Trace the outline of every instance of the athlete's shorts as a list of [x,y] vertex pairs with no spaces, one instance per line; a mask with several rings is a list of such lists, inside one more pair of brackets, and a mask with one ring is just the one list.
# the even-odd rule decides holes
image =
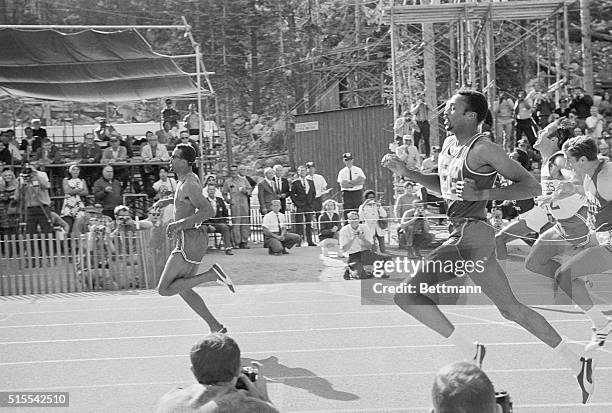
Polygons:
[[203,258],[206,253],[208,245],[208,234],[206,230],[202,225],[201,227],[183,230],[179,232],[178,231],[176,248],[171,253],[180,253],[188,263],[199,264],[202,262]]
[[519,218],[525,220],[527,226],[532,230],[536,232],[540,232],[543,227],[549,222],[547,213],[541,206],[536,206],[531,209],[523,214],[519,214]]

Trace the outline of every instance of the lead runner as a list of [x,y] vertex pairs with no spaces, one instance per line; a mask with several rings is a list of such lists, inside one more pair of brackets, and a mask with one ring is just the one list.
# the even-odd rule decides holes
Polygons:
[[200,180],[192,171],[192,165],[196,158],[195,148],[188,144],[179,144],[174,148],[170,161],[171,169],[175,171],[178,177],[178,183],[174,197],[157,201],[152,207],[158,209],[174,202],[174,221],[168,224],[167,231],[168,238],[177,238],[177,244],[167,261],[158,285],[158,291],[161,296],[169,296],[179,294],[186,302],[208,325],[211,332],[226,333],[227,329],[212,315],[201,297],[192,289],[198,285],[206,282],[217,281],[227,286],[231,291],[235,292],[232,281],[219,265],[215,263],[210,269],[202,273],[197,274],[201,262],[206,252],[208,241],[208,235],[202,222],[214,216],[216,212],[204,197]]
[[[549,323],[538,313],[518,301],[513,293],[506,276],[495,256],[495,236],[493,228],[486,222],[486,205],[489,200],[514,200],[540,196],[541,189],[535,178],[517,163],[509,158],[502,148],[478,133],[478,126],[485,118],[488,108],[485,96],[477,91],[460,90],[447,102],[445,112],[445,128],[454,134],[446,138],[438,160],[439,174],[424,174],[418,171],[408,169],[402,161],[393,154],[385,155],[381,164],[397,174],[424,185],[428,190],[441,193],[448,205],[448,215],[454,229],[447,241],[425,257],[429,261],[485,261],[484,272],[470,272],[469,276],[495,304],[504,318],[514,321],[551,347],[569,366],[576,376],[582,392],[582,402],[586,403],[594,389],[592,359],[583,357],[574,352]],[[395,302],[401,309],[446,338],[457,347],[465,357],[481,365],[485,354],[485,347],[462,334],[442,312],[433,300],[420,293],[395,294]],[[406,280],[408,284],[416,286],[416,292],[420,283],[434,285],[456,278],[451,272],[429,272],[421,270]],[[514,183],[500,189],[492,189],[497,173]]]

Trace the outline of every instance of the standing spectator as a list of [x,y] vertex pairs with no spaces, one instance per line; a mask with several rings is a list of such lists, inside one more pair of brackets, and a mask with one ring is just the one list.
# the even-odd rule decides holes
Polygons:
[[280,213],[281,204],[280,200],[273,200],[271,203],[271,211],[264,215],[262,223],[264,238],[264,248],[268,248],[269,255],[275,255],[288,254],[287,249],[291,249],[295,245],[300,243],[301,239],[300,235],[288,232],[287,227],[286,218],[284,214]]
[[258,200],[260,208],[260,213],[263,215],[267,214],[271,209],[271,202],[279,198],[274,188],[275,183],[274,180],[275,174],[272,168],[269,167],[264,169],[264,179],[257,184],[258,192]]
[[427,104],[425,101],[425,97],[423,92],[418,92],[416,96],[417,98],[416,102],[411,106],[410,113],[415,116],[416,122],[420,130],[414,132],[414,144],[418,149],[422,137],[426,156],[429,156],[430,152],[430,144],[429,140],[430,132],[430,125],[428,120],[429,116],[429,109]]
[[313,209],[315,212],[316,217],[315,220],[317,220],[319,214],[322,209],[324,195],[328,192],[327,189],[327,183],[325,179],[322,175],[316,173],[316,167],[314,161],[306,162],[306,168],[308,168],[308,179],[312,181],[314,185],[315,189],[315,198],[313,202]]
[[162,129],[157,131],[156,134],[158,138],[159,143],[167,145],[174,145],[177,143],[175,142],[176,138],[174,132],[173,132],[171,123],[168,121],[164,121],[162,125],[163,125]]
[[121,136],[112,125],[107,124],[106,118],[102,117],[99,121],[99,125],[97,129],[93,130],[98,141],[104,142],[108,142],[113,137],[121,138]]
[[40,226],[40,232],[45,233],[52,233],[53,229],[50,222],[50,209],[51,201],[49,193],[51,186],[47,173],[36,170],[35,166],[24,162],[15,193],[16,200],[25,208],[27,216],[25,217],[26,227],[26,232],[30,234],[38,233]]
[[[120,142],[118,136],[110,136],[110,146],[103,151],[102,163],[122,163],[127,162],[128,158],[127,150],[124,146],[120,146]],[[129,167],[121,166],[115,166],[114,174],[122,183],[123,191],[126,188],[129,180]]]
[[591,107],[593,106],[593,100],[590,95],[586,95],[581,87],[577,87],[573,89],[572,100],[569,107],[576,110],[577,119],[577,123],[580,128],[584,130],[586,129],[586,119],[590,114]]
[[290,193],[290,188],[289,181],[284,177],[285,173],[285,169],[281,164],[277,164],[273,166],[275,174],[274,180],[275,184],[275,189],[281,202],[281,206],[280,213],[283,214],[286,212],[286,200]]
[[453,413],[457,412],[474,413],[501,413],[502,407],[496,404],[495,390],[490,380],[484,372],[477,366],[473,363],[465,362],[457,362],[444,367],[439,371],[436,375],[431,393],[432,400],[434,408],[432,413]]
[[406,211],[402,217],[398,231],[398,238],[400,247],[408,249],[408,258],[415,259],[421,258],[420,252],[420,248],[427,248],[433,239],[433,236],[430,232],[430,228],[429,224],[425,218],[426,213],[424,201],[418,200],[413,201],[413,209]]
[[246,178],[238,174],[238,165],[230,165],[230,176],[225,182],[223,186],[222,192],[226,201],[230,206],[233,228],[233,239],[240,249],[249,249],[248,242],[250,234],[250,220],[249,197],[252,192],[252,188]]
[[340,185],[343,196],[343,207],[345,220],[347,217],[349,211],[357,211],[362,201],[363,188],[366,177],[361,168],[353,165],[353,158],[352,154],[347,152],[343,154],[343,160],[345,164],[345,167],[339,171],[337,181]]
[[155,199],[160,199],[167,198],[173,196],[175,192],[177,187],[177,183],[175,179],[169,176],[167,167],[163,166],[159,168],[159,180],[153,183],[153,189],[155,192]]
[[515,139],[518,143],[524,133],[531,145],[535,144],[537,133],[537,126],[533,118],[534,109],[534,105],[531,98],[535,92],[530,92],[530,94],[526,96],[525,91],[520,90],[518,96],[518,98],[515,104],[514,110],[516,123],[515,124]]
[[563,117],[568,118],[571,110],[569,107],[569,102],[570,102],[569,98],[564,96],[559,99],[559,106],[555,109],[554,113],[556,113],[559,117]]
[[[376,199],[376,193],[372,190],[367,190],[364,194],[364,203],[360,206],[358,211],[360,220],[369,228],[373,236],[372,240],[378,243],[380,252],[384,254],[386,251],[384,237],[384,230],[387,226],[387,213],[381,205]],[[381,221],[385,223],[382,227],[381,225]]]
[[224,201],[223,198],[216,196],[217,188],[215,184],[208,184],[207,189],[206,198],[216,212],[214,217],[204,222],[210,233],[218,232],[222,234],[226,255],[233,255],[232,249],[231,234],[228,220],[229,214]]
[[[223,413],[279,413],[271,402],[267,393],[265,376],[259,374],[255,383],[251,382],[248,377],[241,373],[241,366],[240,350],[235,340],[224,334],[211,334],[192,347],[190,356],[191,362],[191,370],[198,382],[185,389],[181,388],[173,389],[162,397],[157,406],[156,413]],[[240,391],[236,387],[239,378],[244,384],[247,389]]]
[[604,128],[604,120],[603,116],[599,112],[598,106],[592,106],[590,110],[590,116],[586,119],[585,124],[586,126],[585,135],[597,140],[602,137],[602,135]]
[[2,141],[8,149],[11,154],[13,161],[17,163],[22,163],[23,157],[18,144],[15,138],[14,130],[10,129],[5,131],[0,138],[0,141]]
[[511,151],[515,145],[513,139],[513,129],[512,125],[513,121],[513,112],[514,102],[506,92],[505,92],[500,95],[499,99],[494,106],[494,113],[496,117],[496,136],[498,139],[502,139],[502,145],[506,151]]
[[200,122],[200,116],[196,109],[196,105],[192,103],[188,107],[189,112],[183,119],[184,126],[188,131],[189,135],[195,136],[199,136]]
[[[372,252],[372,245],[373,235],[367,225],[359,223],[359,217],[357,211],[351,211],[347,213],[348,223],[339,231],[339,244],[343,251],[348,254],[347,267],[344,274],[344,279],[358,278],[363,279],[372,277],[372,266],[375,261],[387,261],[390,257]],[[387,278],[388,274],[382,277]]]
[[298,178],[291,183],[291,188],[290,192],[292,201],[296,208],[295,217],[295,224],[297,227],[297,233],[305,239],[309,246],[317,246],[313,241],[312,234],[313,203],[315,196],[315,189],[313,183],[307,177],[307,169],[304,165],[300,165],[297,170],[298,174]]
[[414,182],[410,181],[406,181],[404,184],[404,193],[397,198],[394,208],[394,215],[398,220],[402,218],[404,212],[412,208],[413,201],[419,198],[415,192]]
[[323,204],[323,209],[318,219],[319,229],[319,238],[320,242],[319,244],[322,248],[322,255],[327,256],[330,249],[336,247],[339,256],[343,256],[342,252],[337,248],[339,245],[338,238],[339,240],[339,231],[341,227],[341,219],[338,210],[337,203],[332,199],[328,199]]
[[42,137],[38,136],[34,136],[32,128],[29,126],[24,129],[25,136],[22,139],[19,149],[24,152],[25,159],[30,160],[34,155],[37,149],[42,146]]
[[16,196],[16,191],[18,183],[16,178],[12,169],[6,167],[2,172],[0,179],[0,235],[6,235],[17,234],[19,222],[19,211]]
[[[238,169],[239,176],[244,177],[252,188],[255,188],[257,185],[257,181],[250,177],[247,173],[247,168],[244,166],[239,166],[239,171]],[[252,190],[251,191],[247,197],[249,209],[250,212],[250,208],[251,204],[250,201]]]
[[396,136],[413,135],[417,132],[420,132],[420,129],[418,125],[414,120],[409,110],[405,110],[402,116],[397,119],[394,124],[394,133]]
[[42,141],[42,147],[38,148],[33,158],[33,162],[35,162],[41,165],[46,165],[54,163],[61,163],[62,159],[60,152],[57,146],[53,145],[50,139],[44,137]]
[[417,148],[414,144],[413,136],[409,135],[404,135],[403,140],[403,144],[396,149],[396,153],[401,160],[406,163],[407,167],[412,169],[416,169],[420,168],[421,159],[419,152]]
[[85,206],[82,197],[86,197],[89,193],[87,185],[84,179],[80,178],[80,169],[78,165],[73,165],[68,168],[68,170],[70,177],[63,180],[64,199],[61,211],[61,215],[70,221],[69,226],[71,227],[79,215],[83,213]]
[[84,141],[79,147],[78,152],[78,156],[82,163],[99,163],[102,158],[102,150],[98,144],[95,141],[93,133],[84,133]]
[[538,97],[536,101],[536,111],[539,121],[539,126],[541,129],[547,126],[550,122],[550,115],[555,111],[555,106],[554,99],[550,93],[545,93],[543,94],[538,94]]
[[106,165],[102,171],[102,177],[97,180],[94,184],[93,193],[96,199],[101,202],[102,210],[102,214],[110,218],[114,218],[114,208],[122,204],[122,187],[120,182],[114,178],[114,171],[112,166]]
[[178,121],[180,117],[179,113],[173,108],[173,101],[169,98],[165,100],[166,107],[161,110],[162,123],[169,122],[171,128],[178,127]]
[[47,133],[46,129],[42,128],[40,119],[32,119],[31,122],[32,128],[32,132],[33,136],[38,138],[40,139],[47,138]]
[[13,158],[11,153],[9,149],[1,139],[0,142],[0,165],[13,165]]

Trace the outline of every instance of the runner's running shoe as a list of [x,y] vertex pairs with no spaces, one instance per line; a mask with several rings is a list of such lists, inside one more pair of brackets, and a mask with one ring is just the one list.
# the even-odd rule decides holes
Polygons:
[[227,275],[219,264],[215,263],[212,267],[213,271],[217,274],[217,282],[228,287],[232,293],[236,293],[234,286],[234,284],[229,276],[230,275]]
[[580,373],[577,376],[577,380],[580,386],[582,393],[582,403],[585,405],[594,392],[594,378],[593,380],[594,363],[592,358],[585,359],[584,357],[581,357],[580,360],[582,364]]
[[608,322],[603,328],[599,329],[593,328],[593,332],[591,340],[589,344],[585,347],[586,351],[591,351],[596,349],[599,347],[603,347],[607,338],[612,332],[612,320],[608,320]]
[[474,363],[480,368],[482,368],[483,361],[486,354],[486,348],[483,344],[477,343],[476,344],[476,352],[473,358]]

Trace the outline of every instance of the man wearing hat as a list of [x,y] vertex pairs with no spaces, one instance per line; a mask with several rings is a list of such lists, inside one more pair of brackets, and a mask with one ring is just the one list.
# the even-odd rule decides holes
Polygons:
[[32,136],[37,137],[40,139],[45,138],[47,137],[47,133],[46,129],[42,128],[41,127],[41,123],[40,119],[33,119],[31,120],[32,130]]
[[310,161],[306,163],[306,167],[308,170],[308,174],[307,179],[312,180],[315,190],[315,197],[313,203],[313,209],[317,220],[322,210],[322,206],[324,195],[328,193],[327,187],[327,183],[325,179],[322,175],[316,173],[316,167],[314,161]]
[[343,197],[343,207],[345,220],[347,218],[348,211],[357,211],[363,199],[363,188],[366,177],[361,168],[353,165],[353,155],[348,152],[343,154],[343,159],[345,167],[339,171],[337,181],[340,185]]

